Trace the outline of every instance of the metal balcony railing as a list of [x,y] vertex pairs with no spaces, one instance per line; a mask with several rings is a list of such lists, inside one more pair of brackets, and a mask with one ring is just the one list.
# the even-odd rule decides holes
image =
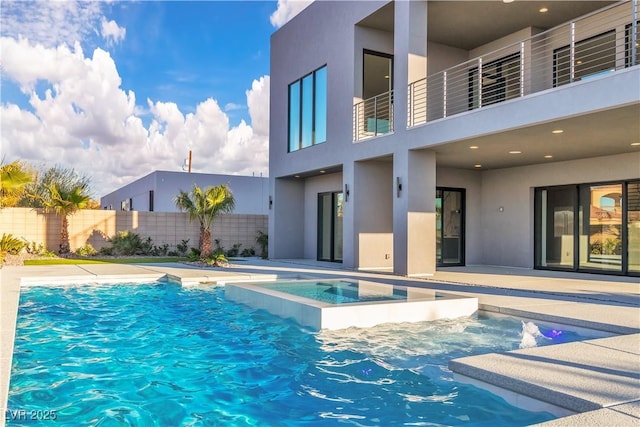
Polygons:
[[442,71],[410,84],[408,88],[408,123],[409,127],[556,87],[604,75],[639,63],[638,0],[626,0],[497,50]]
[[354,105],[353,110],[353,141],[359,141],[368,138],[393,132],[393,91],[390,91],[365,100]]

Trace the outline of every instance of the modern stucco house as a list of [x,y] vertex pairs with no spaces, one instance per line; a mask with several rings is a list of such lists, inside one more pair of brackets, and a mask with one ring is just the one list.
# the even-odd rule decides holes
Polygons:
[[638,1],[507,1],[316,1],[272,35],[271,44],[269,215],[269,251],[271,258],[309,258],[340,262],[349,268],[390,270],[401,275],[430,275],[438,266],[487,265],[640,275],[640,69],[638,58]]
[[105,209],[168,212],[178,212],[175,202],[175,198],[179,191],[190,191],[194,185],[201,187],[213,186],[227,184],[233,192],[236,203],[235,214],[268,215],[268,179],[263,177],[181,172],[173,171],[155,171],[106,195],[101,198],[101,206]]

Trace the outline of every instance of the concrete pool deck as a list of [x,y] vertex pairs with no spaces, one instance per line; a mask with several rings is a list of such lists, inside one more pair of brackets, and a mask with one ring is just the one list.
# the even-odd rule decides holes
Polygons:
[[[223,269],[202,269],[180,264],[96,264],[49,266],[5,267],[0,270],[0,405],[4,413],[7,402],[17,312],[21,285],[53,283],[81,283],[102,281],[153,280],[168,276],[186,286],[269,280],[280,278],[343,277],[376,281],[404,286],[416,286],[477,297],[482,310],[542,321],[592,329],[622,335],[608,338],[457,359],[449,367],[462,379],[499,393],[515,404],[532,407],[539,401],[558,408],[557,415],[577,414],[549,422],[544,425],[602,425],[635,426],[640,424],[640,282],[639,278],[565,273],[493,267],[462,267],[441,269],[434,276],[422,279],[401,277],[388,274],[338,269],[339,265],[305,260],[269,261],[250,259]],[[2,416],[0,426],[6,421]]]

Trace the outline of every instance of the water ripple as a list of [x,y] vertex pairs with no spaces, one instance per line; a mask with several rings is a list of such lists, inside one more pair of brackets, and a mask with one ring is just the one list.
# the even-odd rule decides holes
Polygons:
[[533,414],[511,407],[503,401],[470,386],[455,383],[446,365],[452,357],[518,347],[521,327],[518,321],[464,319],[413,324],[383,325],[373,328],[314,332],[265,312],[225,301],[223,288],[186,290],[170,283],[161,282],[148,285],[133,284],[27,288],[21,295],[8,408],[57,411],[59,425],[145,425],[174,426],[226,425],[243,426],[268,425],[332,425],[338,422],[353,425],[457,425],[471,422],[477,425],[509,425],[532,424],[552,418],[547,414]]

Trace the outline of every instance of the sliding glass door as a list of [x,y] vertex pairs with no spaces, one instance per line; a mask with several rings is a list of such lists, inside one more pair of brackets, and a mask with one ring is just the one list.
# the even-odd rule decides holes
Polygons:
[[595,184],[585,184],[557,187],[539,188],[535,190],[535,267],[539,268],[635,275],[640,273],[640,181]]

